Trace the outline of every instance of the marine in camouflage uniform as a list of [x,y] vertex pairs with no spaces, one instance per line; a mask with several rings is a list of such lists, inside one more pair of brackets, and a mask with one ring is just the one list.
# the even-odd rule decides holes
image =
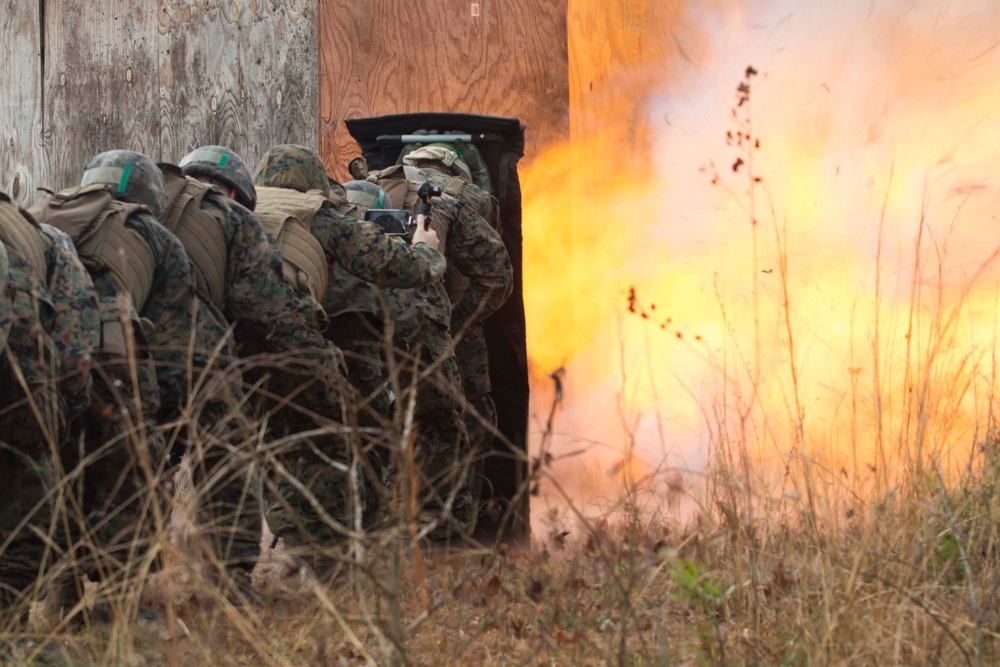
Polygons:
[[[90,280],[67,238],[55,230],[40,225],[0,193],[0,238],[11,253],[0,264],[0,275],[5,289],[0,300],[0,329],[11,345],[0,360],[0,401],[5,407],[0,458],[9,483],[0,488],[0,543],[7,544],[0,556],[0,608],[29,593],[33,581],[52,568],[74,539],[72,505],[64,500],[75,480],[73,450],[66,441],[66,423],[88,408],[90,383],[89,366],[99,335],[96,297]],[[27,402],[23,387],[31,388],[32,400]],[[23,616],[27,610],[26,603],[19,610]]]
[[[385,426],[385,420],[390,414],[389,390],[385,375],[384,344],[380,290],[376,285],[354,275],[338,263],[332,267],[329,286],[322,299],[322,305],[329,318],[327,336],[335,340],[344,354],[350,382],[359,393],[363,404],[360,414],[361,424],[368,426]],[[373,183],[353,181],[342,185],[330,178],[333,202],[339,214],[361,221],[365,211],[371,208],[392,208],[383,190]],[[358,185],[375,189],[378,193],[364,193],[356,189]]]
[[[470,470],[471,452],[468,433],[463,420],[462,381],[451,335],[451,303],[443,281],[420,289],[391,289],[386,294],[387,319],[393,322],[399,365],[410,370],[403,378],[406,387],[416,382],[417,393],[416,416],[419,428],[415,447],[420,456],[417,462],[423,476],[421,502],[428,520],[440,524],[431,536],[446,539],[464,534],[472,527],[475,514]],[[385,189],[396,206],[416,213],[420,205],[417,189],[428,180],[419,170],[410,166],[396,165],[369,176]],[[446,251],[443,235],[455,224],[456,210],[435,206],[432,223]]]
[[[78,553],[74,565],[97,574],[110,585],[132,585],[144,566],[142,557],[162,525],[164,511],[162,478],[165,461],[164,440],[156,424],[179,420],[188,402],[189,373],[217,342],[198,328],[198,310],[191,267],[180,241],[157,221],[166,199],[160,171],[148,157],[128,151],[110,151],[94,157],[84,174],[80,186],[49,195],[30,208],[33,215],[71,235],[89,272],[97,293],[101,319],[101,344],[96,355],[92,408],[81,422],[88,460],[77,500],[84,512],[88,554]],[[51,600],[50,614],[75,603],[81,592],[72,580]],[[193,339],[196,355],[190,354]]]
[[[464,393],[470,409],[465,412],[465,421],[473,450],[479,463],[493,438],[492,431],[496,426],[496,410],[490,395],[489,362],[482,322],[503,305],[513,290],[513,274],[511,261],[497,229],[499,225],[499,210],[495,199],[475,182],[489,184],[488,175],[474,146],[458,142],[458,146],[434,143],[413,150],[403,157],[403,163],[420,168],[430,183],[444,190],[442,201],[453,201],[457,210],[457,223],[441,235],[449,267],[445,282],[452,302],[451,329],[456,338],[455,354],[462,372]],[[480,168],[473,170],[467,161]]]
[[[445,271],[444,258],[431,247],[421,244],[411,246],[403,241],[384,236],[377,225],[356,220],[337,213],[330,202],[331,191],[323,163],[313,151],[303,146],[284,145],[273,148],[263,157],[254,174],[259,198],[263,187],[319,194],[328,202],[319,206],[309,222],[310,233],[319,242],[327,262],[329,286],[320,297],[326,302],[331,290],[339,290],[336,280],[329,280],[339,267],[351,275],[378,286],[415,287],[438,281]],[[329,438],[283,456],[284,467],[304,483],[316,500],[315,504],[284,477],[278,480],[267,516],[268,522],[275,534],[284,537],[287,544],[320,545],[339,541],[342,531],[334,522],[344,522],[352,512],[345,473],[330,465],[331,461],[344,463],[348,456],[343,441],[334,442]],[[258,199],[258,214],[265,203]],[[377,482],[368,474],[368,483]],[[373,466],[366,468],[371,474]]]
[[[284,386],[308,386],[304,399],[311,410],[329,413],[339,409],[340,367],[336,351],[320,334],[321,309],[309,295],[293,288],[283,279],[281,257],[252,211],[256,204],[256,195],[250,174],[239,155],[223,146],[203,146],[184,157],[180,162],[182,173],[162,164],[169,194],[174,196],[163,219],[173,225],[192,258],[201,297],[219,308],[226,324],[235,326],[239,356],[282,354],[280,364],[273,363],[271,356],[260,356],[251,361],[250,378],[257,379],[257,371],[284,374]],[[215,553],[228,568],[251,570],[259,555],[262,507],[255,467],[245,462],[226,472],[210,489],[198,488],[231,458],[223,447],[217,447],[201,458],[195,472],[196,494],[203,496],[201,525],[218,527],[210,533]],[[182,216],[173,212],[188,193],[196,193],[200,216]],[[242,458],[252,459],[252,452],[242,452]],[[206,245],[215,245],[207,255],[204,251]]]

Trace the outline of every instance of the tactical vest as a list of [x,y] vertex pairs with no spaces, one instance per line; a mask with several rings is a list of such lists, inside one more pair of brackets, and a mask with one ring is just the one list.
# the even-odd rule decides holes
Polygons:
[[160,219],[163,224],[179,238],[191,262],[196,282],[196,291],[201,298],[214,304],[220,311],[224,312],[225,280],[228,254],[226,231],[221,221],[208,210],[202,208],[203,199],[210,192],[222,193],[214,186],[183,175],[178,168],[177,173],[162,165],[168,204]]
[[283,273],[287,282],[301,291],[308,292],[318,303],[322,298],[328,284],[328,269],[323,247],[311,233],[311,224],[317,213],[330,203],[318,189],[303,193],[290,189],[258,186],[255,213],[260,220],[265,231],[277,242],[282,258]]
[[88,269],[106,270],[122,298],[100,298],[102,329],[102,351],[112,354],[124,354],[126,350],[125,320],[136,319],[146,303],[154,283],[156,261],[151,249],[139,232],[126,226],[127,219],[135,212],[150,212],[145,206],[117,201],[111,194],[111,187],[105,184],[94,184],[87,186],[70,188],[41,199],[29,208],[29,213],[41,223],[47,223],[69,235],[75,244],[78,256]]
[[394,165],[380,171],[374,182],[384,190],[395,208],[409,210],[415,214],[419,211],[420,200],[417,194],[418,185],[417,181],[421,180],[426,181],[426,177],[417,169],[408,165]]
[[19,207],[4,194],[0,192],[0,240],[11,254],[19,255],[29,265],[41,284],[47,284],[48,253],[51,246],[49,238],[43,233],[34,220],[24,215]]

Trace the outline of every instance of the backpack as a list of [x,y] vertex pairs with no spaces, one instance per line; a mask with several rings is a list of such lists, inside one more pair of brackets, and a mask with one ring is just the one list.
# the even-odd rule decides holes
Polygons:
[[282,257],[283,274],[287,282],[298,290],[308,293],[319,303],[328,285],[328,269],[323,247],[311,233],[311,224],[317,213],[330,203],[321,191],[315,190],[303,193],[291,189],[260,186],[256,187],[258,199],[255,213],[260,220],[265,231],[276,241]]
[[385,191],[394,208],[409,210],[415,214],[419,210],[420,199],[417,195],[418,181],[427,181],[426,177],[416,168],[408,165],[394,165],[380,171],[373,181]]
[[102,351],[115,355],[124,355],[127,349],[124,322],[132,319],[134,328],[141,331],[141,324],[136,321],[150,294],[155,276],[156,260],[148,244],[139,232],[127,226],[126,222],[131,214],[150,211],[142,205],[125,203],[114,199],[108,184],[94,184],[86,186],[70,188],[41,199],[29,208],[29,213],[40,223],[49,224],[69,235],[73,241],[80,259],[89,270],[105,270],[121,295],[120,297],[99,297],[102,326]]

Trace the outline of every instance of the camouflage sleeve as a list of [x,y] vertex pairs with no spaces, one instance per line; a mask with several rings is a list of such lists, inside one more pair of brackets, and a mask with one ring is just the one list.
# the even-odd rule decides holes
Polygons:
[[88,407],[90,399],[91,377],[89,372],[92,356],[100,345],[100,317],[96,292],[89,274],[78,257],[70,237],[61,231],[48,225],[42,225],[42,229],[52,240],[49,262],[49,288],[52,295],[54,312],[52,334],[60,359],[60,389],[67,404],[68,419],[73,419]]
[[420,287],[437,281],[444,273],[446,265],[443,255],[424,244],[411,245],[401,238],[385,236],[376,224],[368,222],[360,222],[337,213],[330,209],[323,209],[314,217],[311,231],[321,243],[331,263],[341,264],[349,273],[378,286],[408,288]]
[[447,254],[454,268],[468,279],[468,285],[462,295],[452,306],[452,330],[457,331],[464,326],[477,324],[497,310],[510,295],[513,285],[513,273],[511,261],[500,236],[483,218],[470,207],[454,206],[454,200],[442,200],[437,205],[453,217],[454,223],[449,228]]
[[179,240],[148,214],[129,218],[130,226],[140,232],[148,242],[156,262],[155,279],[141,316],[153,324],[146,338],[156,365],[157,380],[161,395],[160,417],[167,420],[175,418],[178,410],[185,400],[189,362],[187,353],[196,324],[197,308],[193,275],[190,263]]
[[270,351],[293,351],[314,362],[327,373],[340,373],[334,356],[329,355],[319,327],[322,312],[315,300],[289,286],[283,277],[280,256],[277,248],[264,231],[259,221],[250,211],[238,204],[232,204],[230,214],[233,230],[229,242],[226,283],[226,314],[231,322],[240,322],[249,330],[258,333]]

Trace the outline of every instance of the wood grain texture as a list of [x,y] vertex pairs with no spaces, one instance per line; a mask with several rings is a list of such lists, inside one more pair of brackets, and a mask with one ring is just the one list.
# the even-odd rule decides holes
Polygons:
[[316,0],[161,0],[159,20],[160,46],[160,73],[161,142],[164,157],[176,162],[192,149],[205,144],[224,144],[241,154],[252,169],[261,154],[275,144],[292,142],[317,147],[317,63]]
[[40,182],[44,182],[48,169],[43,141],[43,135],[40,16],[38,3],[21,0],[0,1],[0,34],[3,38],[0,48],[0,111],[0,189],[24,206],[35,199],[36,188]]
[[44,78],[46,130],[51,168],[47,185],[56,188],[78,183],[84,167],[94,155],[105,150],[124,149],[139,151],[156,159],[160,153],[159,72],[157,46],[157,4],[127,0],[105,0],[99,3],[83,3],[72,0],[48,0],[45,23],[46,57]]
[[248,165],[255,165],[261,154],[276,144],[296,143],[318,148],[317,124],[318,112],[318,14],[317,0],[253,0],[248,2],[241,23],[241,35],[247,35],[247,40],[241,49],[246,89],[247,129],[246,136]]
[[226,145],[239,152],[245,149],[246,120],[245,95],[240,49],[246,39],[241,40],[240,23],[240,3],[191,0],[161,0],[158,17],[160,145],[163,160],[175,163],[193,149],[206,144]]
[[[319,108],[321,149],[326,163],[340,179],[346,177],[346,162],[359,153],[342,122],[347,118],[428,111],[445,111],[516,117],[526,125],[526,153],[529,159],[545,144],[565,138],[568,131],[568,62],[566,36],[566,0],[502,0],[413,2],[408,0],[319,0],[320,20]],[[472,5],[478,6],[479,16],[472,16]]]

